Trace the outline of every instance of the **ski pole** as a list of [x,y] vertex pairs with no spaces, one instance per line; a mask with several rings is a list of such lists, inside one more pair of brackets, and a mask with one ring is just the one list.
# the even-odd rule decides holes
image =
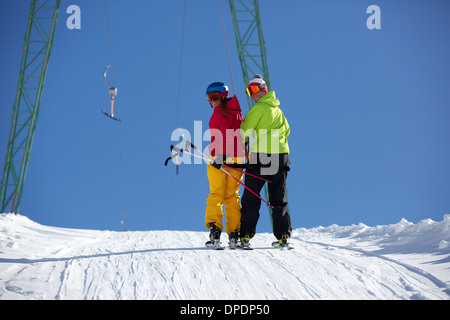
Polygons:
[[[265,203],[270,207],[273,209],[273,206],[271,205],[261,197],[243,183],[238,179],[228,172],[222,167],[221,170],[224,172],[239,183],[248,190]],[[196,157],[200,158],[209,162],[212,163],[213,161],[212,159],[208,158],[201,152],[198,149],[194,148],[204,156],[201,157],[190,152],[182,149],[179,149],[174,147],[172,148],[179,152],[183,152]],[[269,181],[267,180],[262,178],[260,179],[264,180]],[[166,162],[171,159],[169,158]],[[232,169],[236,169],[231,167],[230,167]]]
[[240,172],[244,174],[246,174],[255,178],[266,181],[270,183],[273,182],[269,180],[255,175],[249,173],[238,169],[227,165],[223,164],[224,167],[230,168],[236,171]]
[[[208,162],[212,163],[214,161],[209,158],[194,145],[188,140],[186,142],[186,148],[190,146],[191,147],[202,155],[204,160],[208,161]],[[225,164],[223,164],[223,166],[248,175],[261,180],[271,183],[271,181],[267,179],[251,174],[238,169],[227,165]],[[190,153],[190,154],[195,156],[194,154]]]
[[271,208],[273,209],[273,206],[271,205],[261,197],[243,183],[238,179],[235,177],[230,173],[225,170],[223,169],[225,168],[221,168],[221,170],[225,172],[228,175],[238,182],[248,190],[265,203]]
[[[228,172],[222,167],[221,170],[224,172],[243,186],[266,204],[273,209],[273,206],[271,205],[261,197],[243,183],[238,179]],[[188,141],[186,141],[190,143],[193,148],[201,154],[202,154],[204,160],[206,160],[210,162],[211,163],[214,161],[206,156],[206,155],[197,149],[193,144]],[[194,155],[193,153],[187,152],[184,150],[182,150],[182,152],[186,152],[188,154]],[[236,169],[231,167],[224,165],[223,166],[233,169]],[[256,177],[267,181],[269,181],[260,177],[255,176]],[[236,170],[239,171],[241,170]]]

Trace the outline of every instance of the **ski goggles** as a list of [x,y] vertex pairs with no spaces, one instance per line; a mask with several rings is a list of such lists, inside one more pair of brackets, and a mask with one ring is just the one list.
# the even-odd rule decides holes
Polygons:
[[259,86],[257,85],[251,85],[246,88],[246,94],[247,92],[248,96],[250,96],[259,92],[260,90]]
[[221,95],[219,92],[211,92],[206,94],[206,97],[209,102],[214,101],[216,101],[220,99]]

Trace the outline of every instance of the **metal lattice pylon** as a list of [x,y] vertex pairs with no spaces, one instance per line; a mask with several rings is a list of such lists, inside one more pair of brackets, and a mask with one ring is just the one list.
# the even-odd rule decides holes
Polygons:
[[[269,90],[271,90],[270,78],[268,68],[265,43],[263,33],[258,0],[229,0],[231,13],[233,22],[238,53],[245,86],[255,74],[261,74],[265,81]],[[253,105],[253,100],[247,96],[249,110]],[[264,187],[266,198],[268,200],[268,195],[267,184]],[[288,205],[287,212],[290,214]],[[272,213],[270,207],[268,212]]]
[[[238,1],[231,0],[229,1],[234,28],[238,53],[241,65],[244,82],[246,85],[254,74],[261,74],[267,84],[269,91],[271,88],[267,61],[265,44],[260,16],[259,5],[257,0],[236,0]],[[249,109],[253,104],[252,100],[248,97]]]
[[47,68],[51,52],[56,23],[59,10],[60,0],[32,0],[24,42],[18,83],[12,116],[9,139],[7,147],[6,158],[0,188],[1,212],[11,212],[18,213],[22,195],[24,183],[39,112],[39,108],[43,90]]

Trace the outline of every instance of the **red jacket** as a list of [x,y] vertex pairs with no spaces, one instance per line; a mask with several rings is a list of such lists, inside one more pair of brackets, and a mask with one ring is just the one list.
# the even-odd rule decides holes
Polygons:
[[220,105],[215,107],[209,122],[211,137],[211,143],[209,147],[209,152],[211,156],[216,156],[220,154],[230,157],[243,157],[244,153],[241,141],[239,128],[243,119],[238,99],[234,96],[227,102],[227,118],[222,113],[222,106]]

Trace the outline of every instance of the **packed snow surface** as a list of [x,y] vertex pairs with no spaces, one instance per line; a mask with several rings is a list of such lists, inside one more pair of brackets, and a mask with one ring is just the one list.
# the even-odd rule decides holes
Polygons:
[[[291,240],[294,250],[271,249],[270,244],[274,239],[273,235],[266,233],[258,234],[252,239],[253,251],[235,250],[216,251],[204,247],[208,232],[174,231],[151,231],[117,232],[59,228],[41,225],[21,215],[0,214],[0,299],[445,299],[450,299],[450,215],[445,215],[442,221],[423,220],[414,224],[403,219],[396,224],[371,227],[364,225],[318,227],[311,229],[295,229]],[[226,235],[222,235],[222,243],[227,244]]]

